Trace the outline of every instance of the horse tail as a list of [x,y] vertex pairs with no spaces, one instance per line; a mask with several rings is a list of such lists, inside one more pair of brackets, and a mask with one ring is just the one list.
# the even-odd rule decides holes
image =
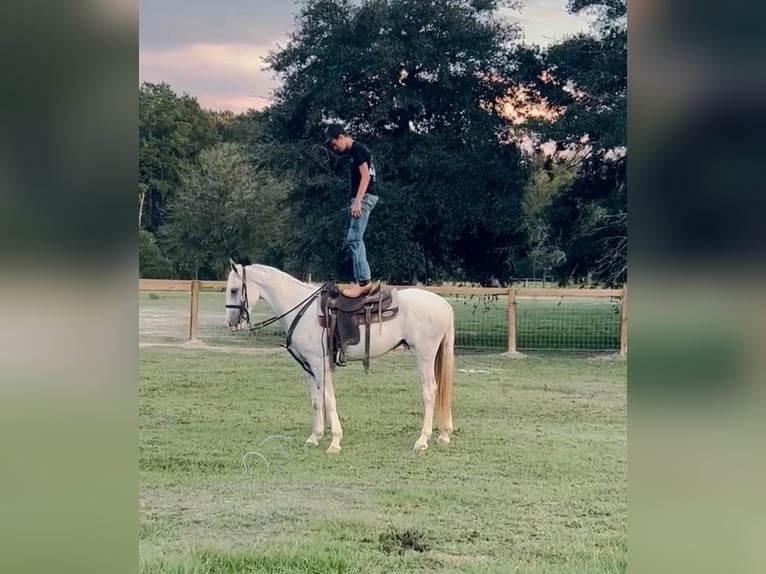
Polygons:
[[436,394],[436,402],[442,427],[452,432],[452,421],[451,410],[453,381],[454,359],[454,314],[451,305],[449,307],[449,322],[447,328],[436,355],[434,368],[437,387]]

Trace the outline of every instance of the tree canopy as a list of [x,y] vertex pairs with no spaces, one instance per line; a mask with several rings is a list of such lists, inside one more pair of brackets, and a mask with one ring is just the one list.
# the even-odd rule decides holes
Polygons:
[[[140,189],[144,197],[142,228],[152,233],[176,276],[220,277],[231,254],[247,255],[300,276],[349,279],[351,263],[344,241],[348,222],[348,157],[337,156],[321,146],[324,123],[337,120],[372,151],[378,172],[379,201],[365,236],[374,276],[395,283],[450,280],[487,282],[491,276],[505,282],[520,274],[549,274],[561,281],[625,282],[627,270],[626,141],[627,36],[625,0],[570,0],[570,10],[597,13],[594,29],[545,48],[522,45],[517,27],[499,16],[498,8],[515,4],[490,0],[304,0],[288,43],[272,51],[265,61],[281,80],[272,103],[264,110],[238,114],[204,111],[190,95],[177,96],[167,85],[144,84],[140,89]],[[548,112],[526,116],[515,97],[523,92],[526,102],[541,104]],[[553,140],[559,153],[547,156],[538,145]],[[523,149],[522,136],[538,146],[534,151]]]

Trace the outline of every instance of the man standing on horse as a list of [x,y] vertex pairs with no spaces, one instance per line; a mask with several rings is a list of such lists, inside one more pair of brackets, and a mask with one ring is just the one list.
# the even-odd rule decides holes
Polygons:
[[354,278],[357,285],[343,292],[346,296],[357,297],[366,294],[372,289],[370,268],[367,260],[364,236],[371,212],[377,204],[379,198],[376,194],[376,172],[371,153],[365,145],[351,138],[344,128],[338,124],[329,124],[324,131],[324,145],[330,147],[333,151],[350,155],[351,159],[350,188],[350,222],[347,239],[352,254]]

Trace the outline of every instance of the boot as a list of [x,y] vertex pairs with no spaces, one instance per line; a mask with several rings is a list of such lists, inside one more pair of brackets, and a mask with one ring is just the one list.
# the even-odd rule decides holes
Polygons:
[[369,282],[363,285],[355,285],[351,287],[341,290],[343,295],[349,298],[357,298],[362,296],[374,294],[376,292],[380,289],[380,283],[379,281],[374,284]]

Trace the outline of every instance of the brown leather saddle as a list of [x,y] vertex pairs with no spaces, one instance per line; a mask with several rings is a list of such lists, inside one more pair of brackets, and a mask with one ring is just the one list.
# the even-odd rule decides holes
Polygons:
[[369,371],[369,354],[371,325],[388,321],[396,317],[398,313],[398,307],[394,305],[393,288],[376,286],[360,297],[346,297],[334,283],[321,294],[318,320],[326,330],[328,347],[331,359],[331,367],[346,365],[346,352],[348,347],[359,344],[360,340],[360,326],[365,325],[365,356],[363,360],[365,372]]

